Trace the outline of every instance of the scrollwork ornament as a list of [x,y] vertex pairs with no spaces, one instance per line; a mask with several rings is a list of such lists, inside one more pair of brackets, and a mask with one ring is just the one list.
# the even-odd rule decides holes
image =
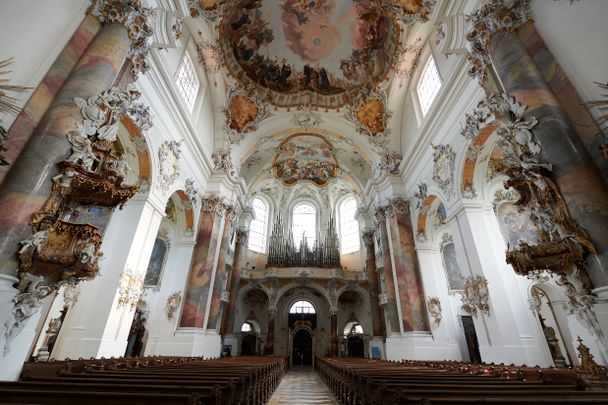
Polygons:
[[441,322],[442,318],[442,309],[440,299],[437,297],[427,297],[427,308],[435,326],[439,326]]
[[219,148],[214,151],[212,155],[212,159],[214,164],[214,170],[223,170],[229,175],[233,177],[237,175],[237,171],[232,161],[231,148]]
[[182,292],[178,291],[169,296],[167,299],[165,307],[165,311],[168,321],[172,321],[174,317],[175,313],[179,308],[181,304],[182,300]]
[[479,311],[488,316],[490,312],[489,299],[489,291],[487,285],[488,283],[484,276],[477,276],[469,277],[465,279],[465,283],[462,300],[463,302],[463,308],[467,309],[471,314],[476,317]]
[[196,204],[199,192],[198,191],[198,185],[196,181],[192,178],[189,178],[185,180],[185,190],[186,194],[190,200],[193,204]]
[[165,191],[169,189],[169,188],[180,175],[180,170],[179,161],[181,154],[181,141],[165,141],[161,146],[158,153],[159,159],[159,186]]
[[455,161],[456,156],[451,146],[449,145],[432,145],[434,151],[433,156],[434,165],[433,174],[433,179],[440,189],[445,192],[448,197],[454,195],[454,183]]
[[471,67],[469,71],[469,75],[476,78],[483,83],[487,77],[487,68],[491,63],[487,48],[495,34],[502,31],[512,32],[520,26],[531,20],[531,12],[529,0],[488,0],[475,11],[471,14],[466,16],[466,21],[471,24],[472,28],[468,32],[466,37],[469,42],[469,50],[468,57]]
[[136,79],[141,74],[145,72],[150,68],[145,60],[150,51],[153,32],[151,20],[155,13],[155,10],[143,6],[142,0],[93,0],[89,8],[89,12],[103,25],[110,25],[115,23],[123,25],[127,30],[131,45],[127,56],[131,63],[131,75]]
[[260,122],[266,118],[269,114],[267,104],[257,95],[253,89],[239,86],[231,86],[228,92],[227,99],[227,105],[222,111],[225,117],[225,128],[229,144],[239,144],[244,138],[247,133],[256,131]]
[[402,161],[402,157],[399,153],[387,150],[383,152],[380,156],[380,161],[376,165],[374,169],[374,177],[378,179],[385,175],[400,175],[400,166]]
[[417,2],[417,8],[411,11],[405,8],[400,0],[376,0],[374,2],[376,8],[385,13],[397,16],[405,24],[411,24],[417,22],[424,22],[428,21],[430,16],[437,1],[435,0],[424,0]]
[[388,123],[392,114],[388,109],[388,101],[387,96],[384,92],[372,87],[364,87],[355,98],[348,109],[345,118],[356,126],[356,130],[361,134],[367,137],[370,143],[378,148],[385,149],[389,140],[389,132]]

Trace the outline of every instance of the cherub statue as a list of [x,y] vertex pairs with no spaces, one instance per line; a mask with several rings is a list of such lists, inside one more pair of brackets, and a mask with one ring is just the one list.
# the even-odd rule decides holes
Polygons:
[[40,250],[42,244],[47,240],[48,234],[48,229],[44,229],[37,232],[28,238],[20,242],[22,246],[18,254],[27,253],[25,252],[30,251],[33,253]]
[[94,154],[92,148],[92,144],[90,139],[81,135],[76,131],[70,131],[67,136],[69,141],[72,146],[72,152],[67,160],[76,164],[80,164],[82,168],[88,171],[91,171],[94,162],[99,160]]

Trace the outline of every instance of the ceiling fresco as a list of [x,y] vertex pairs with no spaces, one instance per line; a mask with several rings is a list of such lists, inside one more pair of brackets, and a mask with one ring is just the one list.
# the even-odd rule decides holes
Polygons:
[[393,66],[400,47],[400,28],[394,15],[377,6],[378,1],[366,0],[237,0],[225,13],[221,30],[227,68],[245,84],[254,85],[265,94],[271,103],[278,106],[293,106],[308,103],[327,108],[336,108],[348,103],[352,96],[364,85],[383,81]]
[[308,181],[318,186],[325,186],[329,181],[337,176],[339,167],[339,162],[335,155],[333,145],[326,139],[322,136],[317,134],[295,134],[284,140],[279,146],[279,150],[272,163],[272,172],[273,176],[281,180],[284,185],[291,186],[300,181]]

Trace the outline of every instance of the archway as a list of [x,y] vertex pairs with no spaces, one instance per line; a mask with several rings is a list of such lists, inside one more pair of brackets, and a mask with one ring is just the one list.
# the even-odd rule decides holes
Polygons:
[[302,328],[296,331],[295,330],[292,340],[292,365],[310,366],[313,365],[313,340],[312,331],[307,328]]
[[347,337],[347,353],[348,357],[365,357],[364,348],[364,341],[362,337],[358,334],[354,334]]
[[253,333],[248,333],[242,337],[241,344],[241,356],[252,356],[256,355],[257,341],[257,336]]
[[464,332],[466,344],[468,350],[470,361],[473,363],[481,363],[481,357],[479,349],[479,344],[477,336],[474,325],[473,319],[471,315],[461,315],[461,320]]

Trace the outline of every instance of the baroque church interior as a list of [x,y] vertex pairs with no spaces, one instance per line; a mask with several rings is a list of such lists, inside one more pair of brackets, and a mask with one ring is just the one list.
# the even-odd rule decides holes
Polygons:
[[[225,381],[197,387],[197,403],[286,403],[270,395],[293,395],[279,387],[282,376],[310,366],[311,373],[341,404],[389,403],[359,389],[355,376],[422,375],[435,367],[456,374],[552,382],[571,381],[592,404],[608,401],[606,391],[584,391],[581,387],[608,388],[608,196],[608,0],[4,0],[0,7],[0,126],[0,374],[0,403],[62,403],[50,377],[107,373],[177,372],[179,364],[197,375],[259,376],[237,389],[242,401],[226,402]],[[117,380],[103,397],[77,378],[83,390],[70,398],[121,404]],[[130,403],[186,403],[179,392],[166,387],[167,402],[146,402],[132,386]],[[383,388],[383,393],[399,398],[408,388]],[[29,402],[22,399],[38,390],[43,394]],[[501,372],[480,365],[504,365]]]

